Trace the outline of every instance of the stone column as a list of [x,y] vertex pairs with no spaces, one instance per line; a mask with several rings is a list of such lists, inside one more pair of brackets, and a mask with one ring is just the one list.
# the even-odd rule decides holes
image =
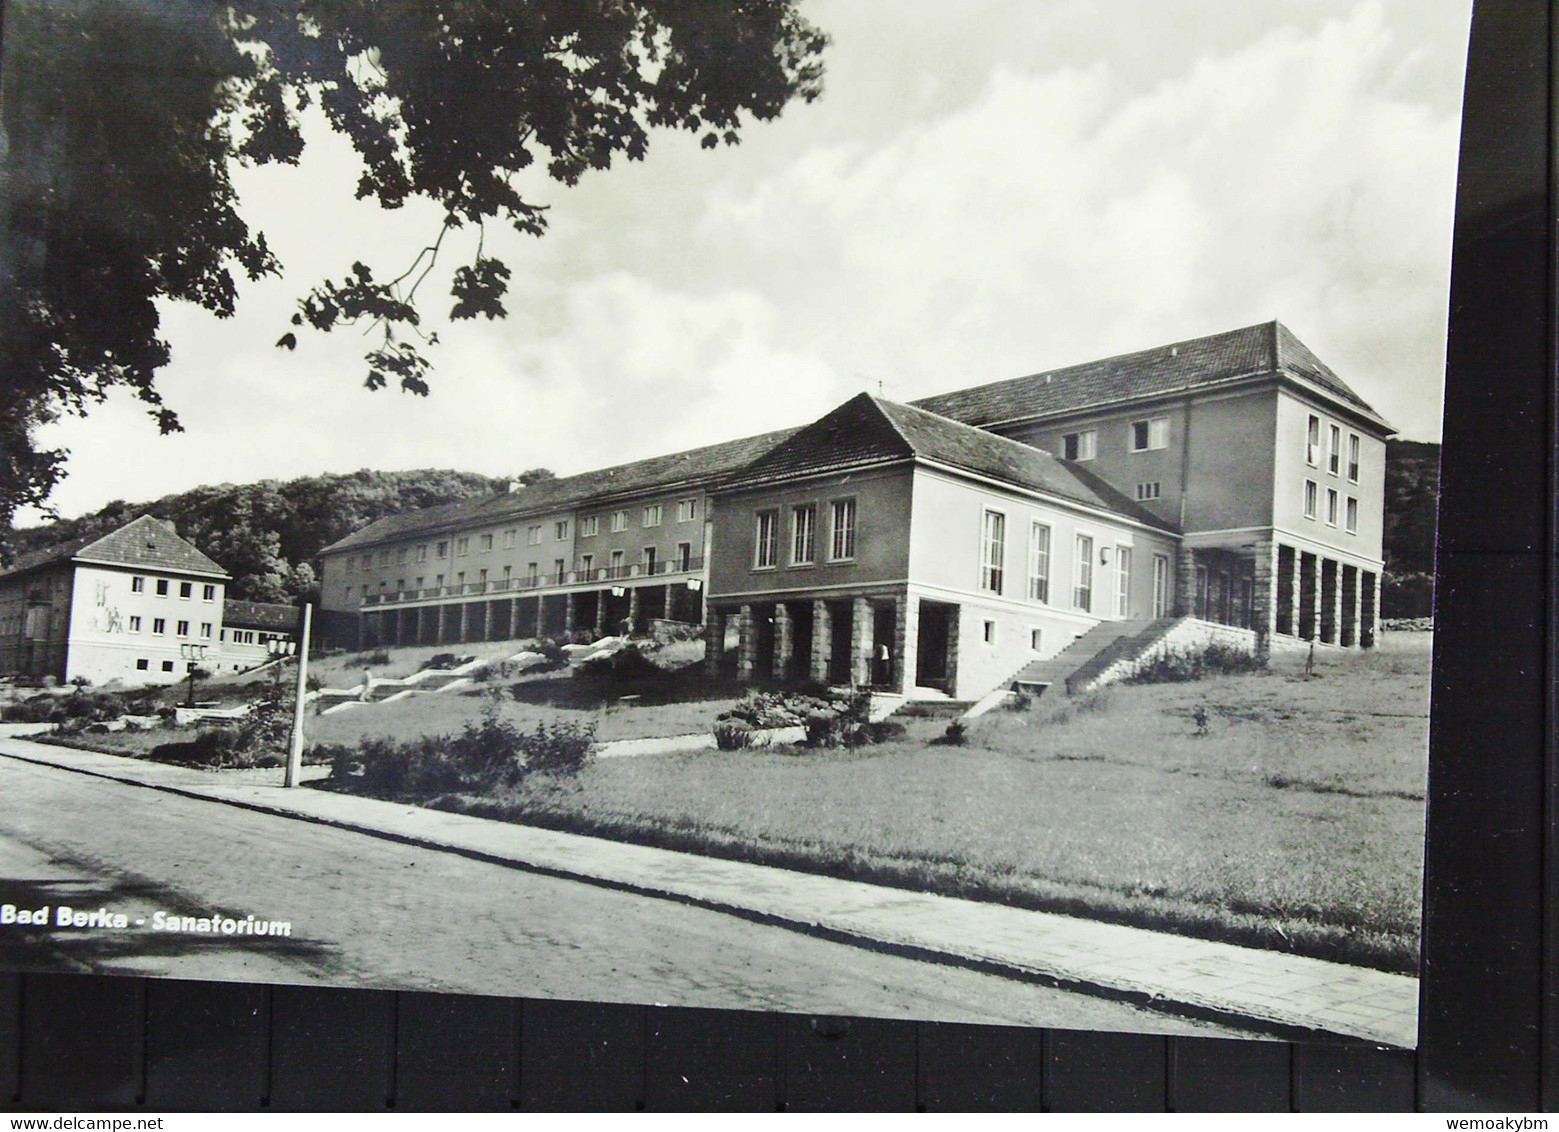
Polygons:
[[628,620],[631,627],[631,632],[637,632],[640,618],[640,587],[630,587],[628,592],[629,602]]
[[493,603],[485,598],[482,603],[482,641],[491,641],[493,628],[492,607]]
[[573,633],[576,620],[576,603],[577,593],[570,592],[565,595],[564,630],[565,636]]
[[742,604],[738,614],[739,651],[738,656],[738,678],[746,683],[754,680],[756,668],[757,633],[751,604]]
[[1292,635],[1297,638],[1304,636],[1301,630],[1302,620],[1301,595],[1302,585],[1302,555],[1298,547],[1294,547],[1292,552],[1289,622]]
[[830,611],[826,601],[816,600],[813,604],[813,625],[811,671],[812,679],[820,683],[828,683],[832,643],[832,628]]
[[466,643],[469,638],[469,613],[470,603],[461,601],[459,613],[459,626],[458,643]]
[[775,636],[773,666],[773,674],[777,679],[784,680],[789,678],[794,652],[794,628],[789,607],[785,602],[779,602],[775,608]]
[[1278,567],[1276,542],[1268,540],[1259,540],[1255,549],[1251,602],[1252,627],[1255,631],[1258,654],[1265,655],[1270,651],[1271,636],[1275,632],[1277,575]]
[[850,650],[851,684],[863,688],[871,683],[871,671],[874,646],[874,625],[872,608],[868,598],[856,597],[852,604],[851,646]]
[[724,649],[725,627],[725,613],[720,610],[711,608],[706,610],[703,635],[705,643],[705,672],[711,678],[719,677],[720,662]]
[[895,598],[894,669],[896,690],[907,696],[913,690],[918,662],[918,625],[919,601],[911,595],[907,594]]
[[961,635],[961,626],[963,611],[961,607],[955,609],[948,624],[947,665],[947,689],[950,696],[957,698],[959,693],[958,680],[958,669]]
[[1174,611],[1176,616],[1195,616],[1196,580],[1196,557],[1193,549],[1182,544],[1177,550],[1175,572],[1175,590]]
[[606,613],[609,594],[609,590],[596,590],[596,599],[595,630],[598,635],[604,635],[606,626]]
[[[1333,559],[1322,559],[1320,566],[1322,582],[1322,600],[1323,604],[1321,621],[1323,643],[1335,645],[1340,644],[1341,598],[1341,563]],[[1331,580],[1330,590],[1327,589],[1325,583],[1329,572]]]
[[446,605],[440,604],[438,607],[436,644],[442,644],[446,642],[447,632],[447,624],[448,618]]
[[540,638],[546,636],[545,610],[545,595],[539,592],[536,596],[536,636]]

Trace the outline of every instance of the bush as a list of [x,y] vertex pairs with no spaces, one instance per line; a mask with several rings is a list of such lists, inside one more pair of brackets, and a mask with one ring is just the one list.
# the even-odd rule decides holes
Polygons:
[[1218,675],[1245,673],[1263,670],[1267,665],[1263,658],[1228,644],[1213,642],[1200,649],[1163,653],[1147,662],[1124,682],[1135,684],[1167,683],[1195,681]]
[[557,774],[577,774],[593,757],[595,749],[595,728],[593,723],[581,724],[556,722],[552,724],[538,723],[534,732],[520,735],[520,746],[525,770]]
[[242,748],[239,732],[225,728],[214,728],[202,732],[192,741],[161,744],[151,750],[148,757],[160,761],[216,769],[233,769],[280,766],[283,759],[274,752]]
[[451,653],[440,653],[433,656],[426,661],[424,667],[428,669],[441,670],[453,669],[475,658],[467,656],[461,656]]
[[747,724],[738,720],[728,719],[721,719],[714,724],[713,733],[717,749],[725,751],[747,749],[753,745],[753,729]]
[[931,744],[940,745],[965,746],[968,740],[968,729],[966,724],[959,720],[953,720],[948,723],[943,735],[931,740]]
[[716,723],[716,741],[720,744],[720,730],[723,724],[739,724],[749,731],[802,725],[805,731],[804,745],[821,748],[853,747],[897,737],[904,731],[898,724],[872,724],[869,718],[871,694],[865,689],[845,695],[830,694],[810,695],[794,692],[765,692],[751,694],[719,716]]
[[48,694],[40,694],[12,704],[8,705],[0,715],[6,722],[23,722],[27,723],[60,722],[66,718],[65,710],[56,697]]
[[593,689],[604,698],[614,698],[621,695],[636,693],[665,685],[668,681],[668,673],[646,657],[637,646],[627,645],[611,653],[590,658],[576,664],[573,675],[575,680]]
[[66,719],[87,722],[98,722],[116,719],[125,712],[123,704],[119,697],[111,693],[90,693],[79,689],[75,693],[63,698],[61,705],[64,711]]

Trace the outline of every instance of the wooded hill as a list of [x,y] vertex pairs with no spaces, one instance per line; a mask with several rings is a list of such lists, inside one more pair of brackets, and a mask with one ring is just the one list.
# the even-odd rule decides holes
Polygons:
[[[240,485],[205,486],[147,503],[114,502],[90,515],[13,533],[11,544],[19,552],[114,529],[141,513],[172,520],[181,533],[234,576],[229,591],[233,597],[261,601],[294,601],[315,590],[318,551],[347,534],[383,516],[502,490],[505,480],[445,469],[391,472],[364,471]],[[1382,610],[1384,616],[1426,616],[1431,613],[1439,465],[1439,444],[1392,440],[1387,447],[1385,487],[1385,559]],[[551,477],[546,469],[533,469],[518,478],[527,483]]]

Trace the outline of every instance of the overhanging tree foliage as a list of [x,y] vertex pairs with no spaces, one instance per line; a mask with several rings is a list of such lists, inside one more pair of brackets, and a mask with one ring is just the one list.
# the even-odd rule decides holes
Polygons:
[[234,163],[298,163],[306,145],[299,115],[316,102],[333,129],[348,137],[364,164],[356,195],[394,209],[419,196],[442,208],[442,222],[410,264],[353,263],[308,291],[277,345],[295,348],[297,329],[370,323],[366,385],[426,394],[429,370],[419,287],[458,229],[476,230],[452,277],[450,318],[501,317],[510,268],[484,249],[479,230],[491,220],[537,236],[546,230],[546,204],[521,196],[514,177],[537,164],[564,186],[620,157],[642,158],[654,127],[694,131],[706,146],[735,143],[744,121],[773,118],[793,99],[812,100],[820,90],[824,36],[796,13],[794,0],[234,0],[7,0],[2,116],[9,145],[0,197],[0,528],[9,526],[16,506],[43,502],[62,474],[65,453],[36,446],[36,428],[64,413],[84,412],[117,387],[143,400],[166,433],[180,426],[154,384],[171,351],[159,334],[158,300],[187,300],[225,317],[235,312],[238,273],[253,279],[281,270],[261,234],[246,225],[229,175]]

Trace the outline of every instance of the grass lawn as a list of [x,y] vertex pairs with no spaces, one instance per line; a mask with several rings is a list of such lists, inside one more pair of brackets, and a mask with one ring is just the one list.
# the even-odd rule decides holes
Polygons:
[[[1409,972],[1416,969],[1427,753],[1429,634],[1389,634],[1373,653],[1320,659],[1314,678],[1304,679],[1301,658],[1275,660],[1273,671],[1186,684],[1117,686],[1089,697],[1039,704],[1030,712],[999,711],[973,723],[964,747],[928,745],[943,724],[918,720],[904,740],[850,752],[783,748],[597,761],[573,780],[540,782],[492,796],[431,799],[442,808],[1101,918]],[[1207,735],[1197,735],[1196,708],[1207,713]]]

